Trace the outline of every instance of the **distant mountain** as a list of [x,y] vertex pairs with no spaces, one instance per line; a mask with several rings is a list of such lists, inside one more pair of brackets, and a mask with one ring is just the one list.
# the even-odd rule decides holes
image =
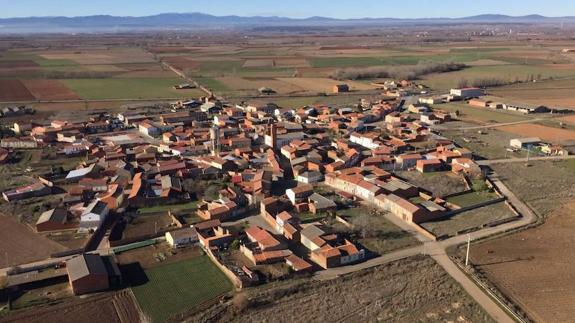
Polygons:
[[445,24],[482,23],[490,24],[511,23],[542,24],[555,23],[575,23],[575,17],[547,17],[539,15],[515,16],[488,14],[459,18],[432,18],[410,19],[386,18],[338,19],[318,16],[300,19],[272,16],[268,17],[258,16],[247,17],[235,16],[217,16],[200,13],[166,13],[151,16],[137,17],[124,17],[104,15],[77,17],[33,17],[0,19],[0,33],[38,33],[81,32],[139,31],[150,30],[205,29],[240,28],[251,27],[280,26],[353,26],[376,25],[402,25]]

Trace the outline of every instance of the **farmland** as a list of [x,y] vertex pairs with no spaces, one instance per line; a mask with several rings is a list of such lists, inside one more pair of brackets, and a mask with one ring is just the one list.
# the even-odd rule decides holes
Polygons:
[[459,112],[460,114],[458,118],[462,120],[474,122],[483,124],[484,123],[490,124],[501,123],[516,122],[528,120],[534,118],[534,117],[525,116],[517,113],[490,109],[473,107],[464,103],[450,103],[437,106],[438,109],[444,110],[450,112]]
[[155,322],[163,322],[172,316],[192,308],[217,297],[231,290],[231,283],[227,278],[211,261],[206,255],[197,258],[154,268],[145,271],[148,282],[142,285],[133,287],[133,291],[143,311]]
[[508,297],[521,307],[530,317],[537,321],[546,322],[573,321],[572,301],[575,296],[571,271],[573,255],[572,240],[572,232],[575,227],[573,213],[575,209],[572,201],[575,194],[575,183],[572,175],[575,165],[572,161],[561,161],[559,162],[533,162],[529,165],[521,164],[492,166],[499,176],[514,193],[545,219],[540,226],[511,235],[480,243],[473,247],[471,259],[474,265]]
[[0,236],[3,237],[0,241],[0,255],[2,255],[0,262],[3,267],[16,265],[35,261],[47,258],[53,253],[66,250],[66,248],[48,239],[38,235],[25,225],[19,223],[15,220],[7,216],[0,216]]
[[199,96],[204,93],[194,89],[188,90],[176,90],[171,87],[181,82],[176,78],[118,78],[116,79],[71,79],[63,80],[64,85],[65,84],[82,98],[91,100],[112,99],[150,99]]
[[571,79],[567,79],[565,80],[553,80],[534,83],[520,84],[501,87],[490,90],[492,94],[509,99],[523,102],[535,105],[542,105],[554,107],[558,107],[575,108],[575,101],[572,94],[575,89],[575,81]]
[[507,296],[522,308],[530,317],[539,322],[566,322],[574,320],[573,301],[575,297],[575,278],[572,270],[575,253],[572,247],[575,222],[573,215],[575,211],[575,204],[564,204],[549,215],[545,223],[541,226],[512,235],[478,244],[472,247],[471,256],[472,263],[480,270]]
[[25,312],[13,312],[10,316],[2,318],[2,322],[27,322],[34,323],[57,322],[85,322],[89,323],[106,322],[115,323],[136,322],[141,320],[141,315],[139,310],[132,295],[129,291],[122,291],[117,293],[98,295],[85,299],[77,299],[64,303],[43,308],[32,309]]
[[500,127],[499,130],[515,134],[522,137],[538,137],[544,140],[549,141],[555,143],[559,143],[571,140],[575,140],[575,131],[566,130],[566,129],[555,128],[537,124],[521,124],[517,125],[512,125]]
[[[186,322],[261,322],[273,317],[276,322],[293,322],[304,316],[309,322],[338,320],[353,322],[366,321],[376,318],[383,321],[397,321],[408,322],[424,320],[454,321],[458,318],[475,322],[490,322],[491,320],[483,311],[432,259],[420,256],[406,259],[348,275],[335,280],[323,281],[316,281],[309,278],[303,278],[274,283],[246,291],[249,301],[245,308],[238,309],[230,303],[220,304],[189,318]],[[418,277],[418,279],[405,279],[405,277]]]

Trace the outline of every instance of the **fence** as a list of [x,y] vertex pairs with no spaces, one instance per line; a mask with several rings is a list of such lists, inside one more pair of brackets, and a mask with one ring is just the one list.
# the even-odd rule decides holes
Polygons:
[[450,257],[453,262],[479,287],[485,292],[501,307],[515,320],[522,323],[528,323],[532,321],[524,316],[526,315],[520,314],[508,304],[509,302],[497,293],[493,291],[491,287],[486,284],[482,279],[472,272],[460,262],[458,258]]
[[149,239],[151,240],[142,241],[112,248],[113,252],[117,254],[128,251],[156,244],[158,240],[154,239]]
[[210,249],[206,248],[204,249],[206,253],[210,258],[215,265],[229,278],[236,288],[236,289],[241,290],[243,287],[243,281],[227,267],[223,265],[213,253]]

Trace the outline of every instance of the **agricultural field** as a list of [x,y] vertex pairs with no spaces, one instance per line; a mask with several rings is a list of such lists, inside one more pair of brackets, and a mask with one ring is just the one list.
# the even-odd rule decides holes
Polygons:
[[[471,261],[498,289],[519,306],[534,320],[538,322],[569,322],[575,320],[575,312],[573,307],[575,296],[575,278],[572,269],[574,265],[575,253],[573,247],[573,230],[575,230],[575,206],[572,202],[550,197],[560,206],[547,215],[545,223],[535,228],[527,230],[511,235],[473,245],[471,249]],[[537,192],[545,192],[545,187],[540,187]],[[543,179],[543,176],[532,176]]]
[[132,287],[135,296],[144,313],[155,323],[164,322],[173,316],[191,309],[231,291],[232,285],[228,279],[211,261],[207,256],[201,256],[196,258],[153,268],[144,271],[148,281],[144,284]]
[[133,78],[79,79],[69,79],[63,80],[63,83],[84,99],[93,100],[118,99],[151,99],[196,97],[205,94],[199,90],[195,89],[177,90],[173,89],[173,85],[181,83],[181,79],[174,78]]
[[486,225],[497,221],[501,221],[514,218],[516,216],[504,202],[501,202],[491,205],[460,213],[448,218],[442,219],[435,221],[427,222],[419,224],[424,228],[438,237],[445,237],[454,236],[461,232],[474,231],[481,228]]
[[492,167],[509,188],[544,219],[544,223],[538,227],[515,234],[478,244],[472,252],[472,261],[501,291],[519,305],[535,320],[544,322],[573,321],[572,301],[574,297],[571,259],[574,259],[572,244],[572,232],[575,227],[573,215],[575,208],[573,204],[575,182],[572,175],[575,170],[575,163],[571,160],[552,162],[532,162],[528,164],[493,165]]
[[42,307],[35,309],[29,309],[24,312],[8,312],[9,316],[1,318],[2,322],[27,322],[34,323],[57,322],[83,322],[90,323],[107,322],[114,323],[137,322],[142,320],[142,316],[133,296],[129,291],[126,290],[110,294],[102,294],[93,296],[86,299],[75,299],[71,300],[47,307]]
[[490,90],[490,93],[497,96],[503,97],[509,100],[519,101],[535,105],[544,105],[550,107],[571,108],[575,108],[575,99],[572,94],[575,89],[575,80],[571,79],[560,79],[558,80],[552,80],[533,83],[519,84],[506,86]]
[[57,80],[51,80],[31,79],[22,81],[24,85],[37,100],[45,101],[68,100],[79,100],[80,96],[73,91],[67,87],[61,82]]
[[182,82],[177,75],[156,61],[153,54],[136,47],[114,47],[108,48],[88,47],[71,50],[41,50],[33,49],[17,51],[6,51],[0,58],[0,101],[46,101],[71,100],[142,99],[197,97],[204,93],[198,90],[174,90],[172,86]]
[[[456,87],[461,80],[466,80],[470,82],[481,79],[498,79],[509,82],[522,81],[527,80],[531,76],[541,79],[560,78],[575,77],[575,66],[569,65],[523,64],[519,60],[512,65],[511,64],[488,66],[473,66],[464,70],[447,73],[427,75],[423,79],[423,83],[431,88],[439,90],[446,90]],[[534,64],[539,62],[530,62]]]
[[[324,321],[361,322],[374,321],[391,321],[404,322],[427,321],[454,321],[493,322],[490,318],[462,289],[457,283],[430,258],[422,256],[417,256],[344,276],[336,280],[318,281],[311,278],[290,279],[247,290],[244,294],[248,301],[242,302],[217,304],[206,310],[188,318],[185,322],[260,322],[272,319],[277,322],[293,322],[304,316],[309,322]],[[418,279],[405,279],[405,277],[418,277]]]
[[575,140],[575,131],[558,128],[551,127],[538,124],[519,124],[515,125],[510,125],[497,128],[502,131],[511,133],[516,135],[520,137],[538,137],[543,140],[548,141],[552,143],[561,143],[567,141],[571,141]]
[[52,253],[59,252],[67,249],[63,246],[38,234],[24,224],[19,223],[10,216],[0,216],[0,236],[3,237],[0,241],[0,261],[1,267],[5,267],[12,266],[49,258]]
[[524,121],[534,119],[534,116],[527,116],[514,112],[473,107],[465,103],[450,103],[448,104],[436,105],[435,108],[449,112],[459,112],[459,116],[458,119],[481,124],[487,124],[506,123]]

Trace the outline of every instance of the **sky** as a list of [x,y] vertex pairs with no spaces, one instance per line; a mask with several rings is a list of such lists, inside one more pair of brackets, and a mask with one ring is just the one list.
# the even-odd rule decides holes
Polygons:
[[406,18],[450,17],[462,17],[488,13],[514,15],[540,14],[547,16],[575,16],[575,0],[414,0],[408,1],[386,0],[213,0],[204,1],[192,0],[28,0],[0,0],[0,18],[38,16],[81,16],[105,14],[119,16],[143,16],[161,13],[178,13],[201,12],[220,16],[227,15],[252,16],[256,15],[269,16],[281,16],[299,18],[318,16],[341,18],[383,17]]

